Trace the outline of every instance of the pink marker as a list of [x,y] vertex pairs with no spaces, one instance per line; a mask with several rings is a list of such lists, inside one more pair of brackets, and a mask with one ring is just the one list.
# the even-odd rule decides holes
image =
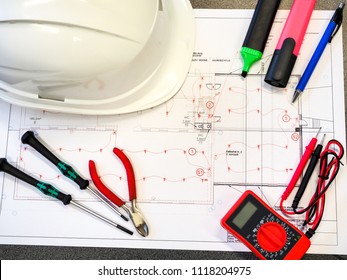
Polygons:
[[286,22],[269,67],[264,81],[276,87],[286,87],[294,66],[302,44],[310,19],[316,3],[316,0],[294,0],[293,4]]

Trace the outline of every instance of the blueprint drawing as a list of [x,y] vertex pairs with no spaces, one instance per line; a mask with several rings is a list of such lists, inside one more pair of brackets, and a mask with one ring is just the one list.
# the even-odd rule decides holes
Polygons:
[[[264,82],[264,77],[288,13],[284,10],[278,13],[262,60],[254,65],[246,79],[241,77],[242,61],[239,51],[254,11],[248,10],[196,10],[196,46],[190,70],[183,86],[176,96],[164,104],[146,111],[123,115],[107,116],[90,116],[72,115],[18,107],[1,102],[0,140],[1,156],[20,169],[72,195],[74,199],[130,229],[132,225],[122,220],[88,192],[82,191],[66,178],[51,164],[30,147],[22,144],[19,138],[28,130],[33,130],[54,152],[58,157],[71,164],[80,174],[89,180],[88,160],[95,160],[103,181],[124,199],[128,199],[125,169],[113,154],[112,149],[117,146],[126,153],[133,164],[136,177],[138,204],[149,225],[149,235],[146,239],[136,234],[129,236],[71,206],[64,207],[61,203],[44,196],[34,188],[7,175],[0,174],[0,243],[5,244],[16,244],[180,249],[247,251],[246,247],[220,226],[220,220],[245,190],[253,190],[279,213],[280,198],[292,176],[306,145],[321,127],[320,139],[325,134],[325,145],[329,139],[337,139],[345,146],[345,127],[342,36],[340,31],[327,47],[304,93],[295,104],[291,103],[293,92],[332,15],[332,11],[314,11],[299,57],[286,89],[274,88]],[[347,199],[347,167],[341,167],[340,173],[326,195],[326,207],[322,223],[312,240],[311,253],[347,254],[347,223],[344,219],[344,203]],[[307,203],[315,188],[315,179],[312,179],[301,203]],[[303,216],[292,216],[287,218],[298,227],[302,228]]]

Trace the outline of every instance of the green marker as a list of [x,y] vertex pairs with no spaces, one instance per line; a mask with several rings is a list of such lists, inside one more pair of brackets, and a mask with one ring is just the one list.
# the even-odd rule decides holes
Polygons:
[[246,47],[242,47],[241,51],[241,55],[244,61],[244,65],[242,73],[243,78],[244,77],[246,77],[251,67],[255,62],[259,61],[262,57],[263,53],[257,50]]
[[280,4],[281,0],[259,0],[256,7],[247,33],[241,50],[241,55],[244,61],[244,66],[242,72],[242,76],[246,77],[251,67],[255,62],[259,61],[262,57],[273,22],[275,18],[276,13]]

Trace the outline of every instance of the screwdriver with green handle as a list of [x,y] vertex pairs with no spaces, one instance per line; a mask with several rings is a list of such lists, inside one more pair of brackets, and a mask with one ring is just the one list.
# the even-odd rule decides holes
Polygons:
[[8,162],[6,158],[0,158],[0,171],[4,172],[13,176],[16,178],[21,180],[33,186],[39,190],[44,194],[60,201],[65,205],[71,204],[86,212],[123,231],[128,234],[132,235],[133,232],[118,224],[101,215],[100,214],[73,200],[70,194],[65,194],[56,188],[52,185],[36,179],[25,173],[12,165]]
[[116,213],[122,218],[126,221],[128,221],[128,218],[119,212],[111,202],[100,193],[89,186],[89,180],[84,179],[68,164],[62,161],[57,157],[41,142],[39,140],[35,135],[33,131],[28,131],[22,135],[21,139],[22,143],[30,146],[55,165],[59,169],[62,174],[74,182],[79,186],[82,191],[86,189],[89,191],[103,202]]

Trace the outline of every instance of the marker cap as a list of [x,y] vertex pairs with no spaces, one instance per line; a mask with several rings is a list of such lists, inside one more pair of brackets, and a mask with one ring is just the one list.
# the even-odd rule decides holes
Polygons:
[[275,51],[269,67],[267,73],[265,77],[265,82],[270,84],[276,87],[284,88],[286,87],[290,77],[296,61],[297,57],[293,52],[296,45],[295,40],[291,38],[287,38],[283,43],[282,48]]

